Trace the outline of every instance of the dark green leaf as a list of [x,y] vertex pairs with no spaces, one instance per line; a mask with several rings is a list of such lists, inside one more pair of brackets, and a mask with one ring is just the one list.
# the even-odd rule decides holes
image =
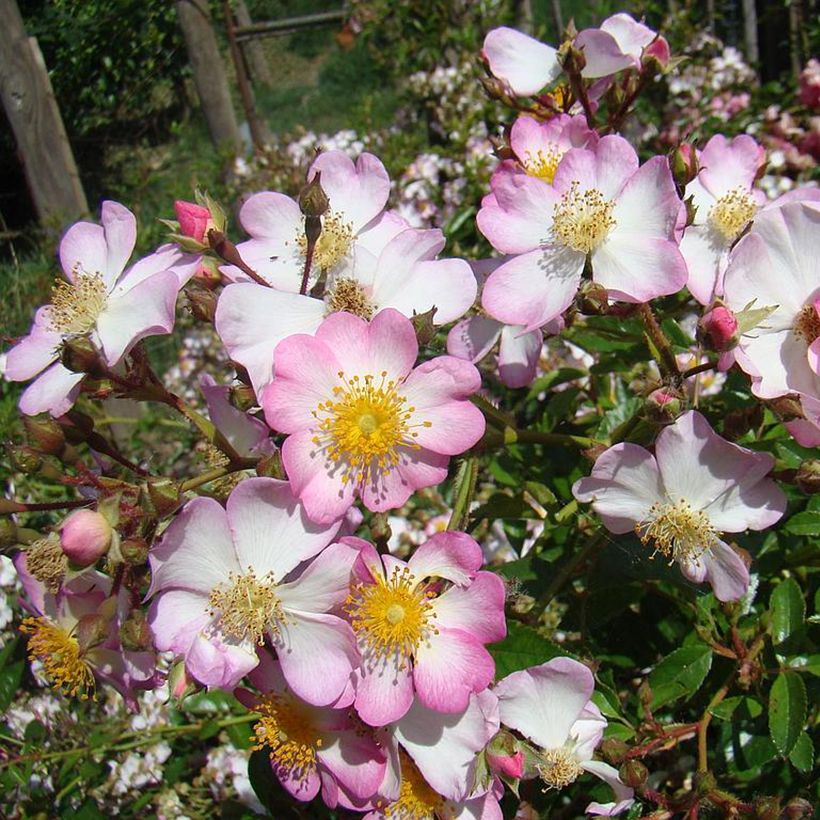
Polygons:
[[805,604],[800,587],[793,578],[787,578],[776,587],[770,596],[770,605],[772,620],[772,637],[775,647],[785,642],[791,635],[802,627],[805,615]]
[[701,686],[711,667],[712,659],[712,650],[701,643],[680,648],[661,660],[649,677],[649,682],[653,692],[652,705],[654,709],[679,698],[691,695]]
[[501,493],[495,493],[483,504],[471,513],[471,518],[478,520],[485,518],[491,521],[498,519],[510,519],[533,518],[538,517],[531,505],[518,496],[512,496]]
[[763,708],[761,703],[753,698],[744,696],[737,696],[735,697],[727,698],[719,704],[710,710],[715,717],[721,720],[728,720],[753,719],[762,714]]
[[807,535],[816,536],[820,535],[820,512],[811,510],[807,510],[796,514],[789,519],[784,528],[788,532],[797,535]]
[[775,680],[770,693],[768,717],[770,736],[780,754],[785,757],[790,755],[804,726],[806,715],[806,691],[804,683],[800,675],[793,673],[781,672]]
[[789,756],[790,762],[801,772],[807,773],[812,771],[814,764],[814,750],[812,741],[809,735],[804,730],[799,736]]
[[802,671],[815,676],[820,676],[820,654],[807,655],[796,656],[788,658],[787,663],[789,668]]
[[532,628],[511,620],[508,625],[508,634],[505,639],[489,646],[489,650],[496,663],[496,678],[499,679],[514,671],[541,664],[557,656],[564,656],[568,654],[559,647],[541,635]]
[[545,485],[539,482],[533,481],[525,481],[525,488],[535,500],[537,503],[546,508],[557,504],[558,501],[554,493]]
[[9,665],[0,670],[0,711],[4,712],[11,703],[20,684],[25,666],[25,662],[21,660]]

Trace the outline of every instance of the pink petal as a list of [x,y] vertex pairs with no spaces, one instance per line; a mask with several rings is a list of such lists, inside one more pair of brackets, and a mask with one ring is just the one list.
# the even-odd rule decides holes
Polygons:
[[448,628],[457,629],[468,633],[483,644],[502,640],[507,632],[504,610],[506,592],[503,580],[493,573],[483,571],[477,573],[472,583],[467,587],[452,587],[433,602],[433,608],[437,617],[437,623]]
[[444,578],[460,587],[465,586],[473,579],[483,563],[483,554],[480,546],[472,537],[462,532],[453,531],[437,533],[432,536],[414,552],[408,564],[416,579],[433,578]]
[[431,709],[443,712],[461,712],[467,707],[470,694],[485,689],[493,679],[495,672],[495,665],[487,650],[467,632],[439,625],[438,632],[417,648],[414,660],[413,679],[417,695],[421,703]]
[[35,415],[46,412],[55,417],[63,415],[72,407],[80,391],[80,384],[84,378],[84,374],[71,372],[60,363],[56,362],[41,373],[26,389],[21,396],[19,402],[19,410],[26,415]]
[[715,295],[719,270],[729,252],[728,244],[708,226],[692,225],[685,229],[680,245],[680,251],[685,261],[688,272],[687,287],[696,300],[704,305],[709,304]]
[[31,331],[6,353],[3,368],[3,375],[6,379],[14,381],[24,381],[32,378],[52,364],[58,357],[63,338],[61,334],[50,329],[47,309],[39,308]]
[[220,432],[240,455],[251,457],[262,452],[269,453],[274,452],[275,446],[269,438],[270,430],[262,421],[235,407],[229,401],[230,389],[229,385],[217,385],[210,375],[204,373],[200,378],[200,389],[204,396],[208,407],[208,416]]
[[590,79],[604,77],[633,66],[635,62],[633,58],[624,53],[613,35],[600,29],[587,29],[582,31],[575,37],[575,47],[582,49],[586,63],[582,71],[582,76]]
[[[251,195],[244,203],[239,212],[239,221],[246,232],[256,239],[263,238],[282,245],[293,241],[304,232],[304,219],[298,205],[292,198],[280,193],[266,191]],[[243,256],[246,262],[250,261]]]
[[654,457],[645,448],[629,443],[620,443],[608,449],[596,460],[591,476],[578,480],[573,486],[573,493],[576,499],[585,503],[591,502],[609,532],[620,534],[633,530],[635,525],[644,520],[653,504],[666,498],[659,469]]
[[186,668],[192,676],[207,687],[228,690],[233,690],[244,676],[258,664],[257,654],[241,647],[227,644],[215,637],[210,637],[200,634],[194,639],[185,658]]
[[317,556],[293,582],[278,585],[278,594],[283,606],[288,610],[297,610],[310,613],[325,613],[344,603],[350,592],[351,576],[353,565],[359,555],[359,551],[346,543],[336,543],[330,545]]
[[588,814],[608,816],[613,816],[625,811],[634,804],[634,791],[622,782],[615,768],[601,761],[588,760],[582,763],[582,769],[604,780],[613,790],[615,794],[616,802],[602,804],[595,802],[589,804],[585,810]]
[[447,476],[448,457],[424,448],[416,449],[401,447],[398,451],[399,460],[398,465],[388,472],[384,472],[376,476],[375,484],[372,480],[364,483],[360,488],[361,498],[367,508],[374,511],[385,511],[402,506],[414,491],[441,483]]
[[515,94],[522,96],[529,96],[535,94],[558,77],[562,71],[557,60],[555,49],[516,30],[506,27],[492,29],[485,37],[482,52],[488,62],[493,75],[507,82]]
[[717,199],[735,188],[751,189],[758,172],[765,160],[765,149],[751,137],[745,134],[734,137],[731,141],[721,134],[716,134],[706,143],[699,156],[700,171],[698,176],[705,188]]
[[706,576],[712,587],[716,598],[720,601],[732,601],[739,600],[747,592],[750,580],[748,568],[739,555],[728,545],[720,540],[700,557],[706,569]]
[[354,799],[365,800],[375,795],[384,777],[386,764],[384,752],[370,736],[349,731],[340,734],[329,744],[325,745],[318,751],[317,756],[323,766],[327,768],[345,791]]
[[493,346],[498,340],[502,330],[505,326],[496,320],[483,316],[475,315],[464,319],[457,323],[450,331],[447,338],[447,352],[451,355],[474,363],[479,361],[489,354]]
[[339,526],[338,522],[325,527],[309,521],[288,483],[270,478],[247,478],[233,490],[227,501],[227,519],[241,568],[245,571],[252,566],[258,578],[271,572],[276,581],[280,583],[289,572],[301,562],[318,554],[333,538]]
[[118,202],[107,200],[102,202],[101,211],[101,221],[104,229],[106,246],[106,267],[102,272],[107,283],[115,281],[124,268],[133,251],[136,240],[136,220],[132,212]]
[[[377,377],[385,370],[390,378],[399,379],[407,375],[415,363],[418,352],[418,344],[413,326],[409,319],[396,310],[387,308],[377,313],[367,328],[367,343],[371,363],[369,373]],[[326,322],[330,321],[330,316]]]
[[148,612],[148,621],[153,635],[156,648],[160,651],[172,651],[179,655],[186,654],[195,638],[211,619],[208,609],[208,594],[182,589],[169,589],[156,597],[152,602]]
[[506,325],[502,331],[498,357],[499,377],[502,383],[511,388],[520,388],[529,385],[535,378],[543,342],[543,335],[540,329],[527,333],[522,326]]
[[357,677],[355,709],[363,721],[372,726],[382,726],[400,719],[405,715],[413,701],[413,687],[410,664],[407,663],[400,669],[395,657],[391,656],[378,662],[369,661],[366,656]]
[[104,310],[97,319],[97,331],[102,345],[106,363],[111,367],[117,364],[136,342],[145,337],[170,333],[174,325],[176,297],[179,291],[179,280],[173,272],[166,271],[155,274],[121,295],[111,294]]

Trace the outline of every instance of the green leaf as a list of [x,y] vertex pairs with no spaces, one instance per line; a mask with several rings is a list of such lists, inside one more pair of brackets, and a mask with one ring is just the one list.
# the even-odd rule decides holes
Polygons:
[[491,521],[498,519],[530,519],[538,517],[532,506],[519,496],[511,496],[504,493],[494,493],[487,501],[470,514],[473,520],[478,521],[485,518]]
[[569,654],[538,633],[535,629],[521,624],[512,620],[508,625],[508,633],[505,639],[489,646],[488,648],[496,663],[496,678],[499,679],[513,672],[543,663],[555,657],[568,655]]
[[11,703],[19,687],[25,667],[25,662],[21,660],[7,666],[0,670],[0,712],[5,712]]
[[789,668],[802,672],[806,672],[815,676],[820,676],[820,654],[815,654],[811,655],[800,655],[788,658],[787,663]]
[[793,578],[787,578],[778,585],[773,591],[770,598],[772,637],[775,648],[783,643],[795,632],[803,626],[805,615],[805,604],[800,587]]
[[784,528],[786,532],[797,535],[807,535],[816,536],[820,535],[820,512],[812,510],[808,510],[795,514],[787,521]]
[[753,719],[762,714],[763,708],[760,702],[751,697],[741,696],[727,698],[710,710],[712,715],[721,720],[726,720]]
[[770,736],[780,754],[786,758],[791,753],[803,729],[806,717],[807,699],[804,682],[798,674],[781,672],[775,680],[770,693],[768,718]]
[[558,500],[553,492],[545,485],[539,482],[533,481],[525,481],[525,488],[535,500],[537,503],[546,508],[557,504]]
[[812,771],[814,764],[814,750],[812,741],[809,735],[804,730],[799,736],[789,756],[790,762],[801,772],[807,773]]
[[692,695],[701,686],[711,667],[712,659],[712,650],[703,644],[694,644],[676,650],[661,660],[649,677],[649,683],[653,692],[652,708],[654,709],[679,698]]

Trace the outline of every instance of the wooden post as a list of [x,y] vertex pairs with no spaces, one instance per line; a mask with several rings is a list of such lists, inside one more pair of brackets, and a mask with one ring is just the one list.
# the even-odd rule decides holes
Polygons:
[[747,61],[757,73],[759,61],[758,32],[758,21],[755,0],[743,0],[742,6],[744,23],[744,37],[746,56]]
[[27,36],[16,0],[0,0],[0,94],[5,112],[12,128],[35,209],[40,220],[64,223],[78,218],[88,212],[87,202],[42,55],[35,39]]
[[177,0],[176,9],[185,40],[198,96],[212,142],[218,147],[230,146],[237,151],[241,144],[241,138],[231,98],[225,69],[212,26],[208,0]]
[[556,42],[561,42],[564,37],[564,26],[560,0],[552,0],[551,7],[553,20],[556,30],[557,39]]
[[[249,67],[250,72],[254,80],[270,88],[273,84],[273,77],[266,57],[264,48],[258,40],[249,39],[241,43],[241,48]],[[252,25],[252,20],[244,0],[234,0],[234,5],[237,27],[243,27]]]

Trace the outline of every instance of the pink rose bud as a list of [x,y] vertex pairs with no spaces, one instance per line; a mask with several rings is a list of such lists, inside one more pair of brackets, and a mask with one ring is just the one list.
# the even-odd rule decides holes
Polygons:
[[652,418],[665,422],[670,420],[674,420],[679,414],[682,408],[682,396],[671,388],[661,387],[650,393],[646,400],[646,408]]
[[173,204],[180,227],[180,232],[184,235],[204,243],[206,230],[213,224],[210,211],[206,208],[197,204],[185,201],[178,200]]
[[108,552],[114,530],[104,516],[95,511],[82,509],[74,512],[65,519],[60,529],[61,544],[63,551],[72,563],[79,567],[86,567],[91,565]]
[[519,750],[516,753],[508,755],[487,753],[487,761],[491,769],[494,773],[515,779],[519,779],[523,776],[524,770],[524,759],[523,752]]
[[664,37],[658,36],[655,40],[645,47],[643,54],[644,59],[651,57],[655,59],[663,67],[668,65],[670,57],[670,50],[669,45]]
[[736,346],[738,339],[738,321],[734,314],[724,305],[718,304],[703,315],[699,323],[699,333],[705,345],[717,352],[723,352],[731,349]]

